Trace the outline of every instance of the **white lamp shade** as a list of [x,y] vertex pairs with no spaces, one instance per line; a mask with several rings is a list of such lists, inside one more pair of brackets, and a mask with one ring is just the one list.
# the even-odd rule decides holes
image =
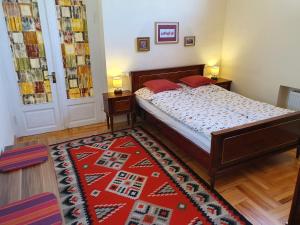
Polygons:
[[120,77],[113,77],[113,87],[116,88],[122,88],[122,78]]
[[219,75],[220,69],[220,67],[218,66],[214,66],[210,68],[210,71],[211,75],[215,76]]

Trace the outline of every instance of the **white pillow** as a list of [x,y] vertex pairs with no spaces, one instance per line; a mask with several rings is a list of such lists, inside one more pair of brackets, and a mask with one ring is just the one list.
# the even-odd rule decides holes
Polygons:
[[154,92],[153,92],[149,89],[145,87],[143,88],[142,88],[136,91],[135,94],[140,97],[148,101],[152,100],[153,98]]

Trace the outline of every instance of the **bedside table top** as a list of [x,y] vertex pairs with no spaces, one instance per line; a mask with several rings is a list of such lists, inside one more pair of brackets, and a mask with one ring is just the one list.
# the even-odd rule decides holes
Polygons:
[[118,94],[117,96],[114,92],[103,93],[103,97],[108,99],[119,98],[132,96],[135,94],[130,91],[126,90],[127,91],[123,91],[122,94]]
[[224,79],[226,78],[218,78],[218,80],[216,80],[216,84],[227,83],[228,82],[232,82],[232,80]]

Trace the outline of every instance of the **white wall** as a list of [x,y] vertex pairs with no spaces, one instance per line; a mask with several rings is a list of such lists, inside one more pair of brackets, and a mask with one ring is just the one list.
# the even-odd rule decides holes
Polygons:
[[105,120],[105,115],[103,111],[104,108],[102,100],[102,93],[107,91],[107,83],[106,64],[105,53],[103,24],[102,5],[101,1],[88,1],[87,8],[87,13],[89,24],[89,40],[91,56],[92,61],[91,62],[91,68],[94,79],[93,80],[94,84],[97,89],[94,88],[95,95],[100,99],[100,110],[99,114],[101,114],[100,118],[101,122]]
[[[221,53],[226,2],[225,0],[126,0],[102,0],[103,10],[106,59],[108,76],[118,75],[124,72],[128,72],[132,70],[143,69],[188,65],[204,63],[213,65],[220,62]],[[155,45],[155,35],[154,22],[180,22],[179,33],[180,37],[179,44]],[[141,53],[136,51],[136,37],[151,37],[151,52]],[[183,42],[184,36],[192,36],[196,36],[196,47],[184,47]]]
[[10,113],[9,98],[9,90],[7,86],[7,82],[4,77],[4,70],[3,63],[0,56],[0,69],[1,67],[0,74],[0,152],[6,146],[12,145],[14,142],[15,133],[13,125],[13,121],[12,117]]
[[222,58],[222,74],[226,77],[233,79],[234,83],[233,88],[236,91],[252,98],[276,104],[278,96],[280,85],[282,85],[296,88],[300,88],[300,8],[300,0],[228,0],[228,4],[224,35]]
[[[7,53],[7,43],[8,39],[6,35],[0,35],[0,47],[1,51],[0,56],[0,153],[3,149],[3,147],[8,146],[14,144],[14,140],[16,132],[16,128],[14,126],[13,117],[14,119],[12,103],[11,102],[14,98],[15,94],[8,84],[9,83],[7,74],[9,74],[7,68],[13,63],[10,61],[11,64],[6,60],[11,58],[6,56],[11,55]],[[1,30],[5,26],[5,22],[3,18],[1,18],[0,23]],[[1,7],[0,6],[0,15],[4,15]],[[12,75],[15,76],[15,74]]]

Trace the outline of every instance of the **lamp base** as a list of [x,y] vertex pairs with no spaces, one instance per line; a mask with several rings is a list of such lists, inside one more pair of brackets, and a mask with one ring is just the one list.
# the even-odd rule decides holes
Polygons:
[[114,92],[115,95],[121,95],[122,93],[122,89],[115,89]]
[[211,77],[212,80],[218,80],[218,77],[213,77],[215,76]]

